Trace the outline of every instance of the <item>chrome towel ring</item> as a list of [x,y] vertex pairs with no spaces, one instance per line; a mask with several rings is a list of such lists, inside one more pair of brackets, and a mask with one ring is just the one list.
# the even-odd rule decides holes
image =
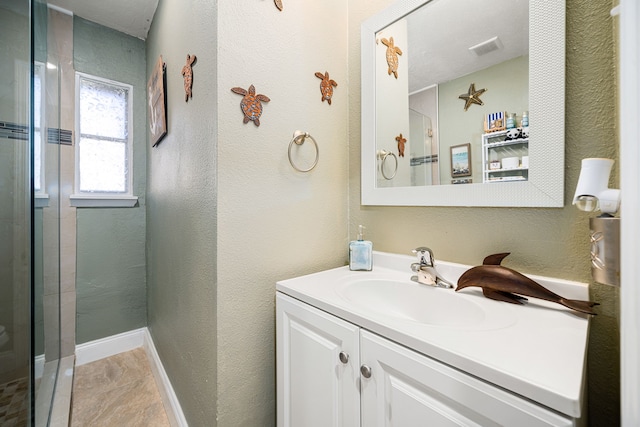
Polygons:
[[[300,172],[308,172],[315,168],[318,162],[319,156],[319,149],[316,140],[307,132],[295,131],[292,139],[289,145],[288,152],[288,158],[291,165],[294,169]],[[295,163],[292,158],[292,148],[294,143],[297,145],[302,145],[308,137],[313,144],[316,152],[314,162],[310,167],[306,169],[302,169],[298,167]]]
[[[380,165],[380,170],[382,175],[386,180],[390,180],[394,178],[397,173],[398,167],[398,161],[397,156],[393,152],[382,149],[377,151],[377,158],[381,160]],[[384,167],[386,161],[389,156],[393,157],[395,161],[395,167],[393,173],[390,177],[385,174]]]

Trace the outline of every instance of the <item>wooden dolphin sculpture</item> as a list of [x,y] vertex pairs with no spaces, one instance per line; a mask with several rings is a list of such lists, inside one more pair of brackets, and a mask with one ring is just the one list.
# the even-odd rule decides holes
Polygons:
[[483,261],[483,265],[474,267],[466,271],[458,280],[456,292],[467,287],[476,286],[482,288],[484,296],[491,299],[517,304],[521,304],[528,299],[515,294],[524,295],[560,304],[577,311],[593,315],[592,307],[599,304],[594,302],[566,299],[552,292],[531,279],[516,271],[500,265],[501,261],[510,253],[500,253],[487,256]]

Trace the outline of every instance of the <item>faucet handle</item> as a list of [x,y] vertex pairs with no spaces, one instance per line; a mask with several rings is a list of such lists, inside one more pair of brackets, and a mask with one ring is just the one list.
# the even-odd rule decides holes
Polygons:
[[[433,253],[431,249],[427,247],[419,247],[411,251],[418,257],[420,264],[430,266],[434,266],[434,260]],[[428,253],[428,259],[427,255]]]

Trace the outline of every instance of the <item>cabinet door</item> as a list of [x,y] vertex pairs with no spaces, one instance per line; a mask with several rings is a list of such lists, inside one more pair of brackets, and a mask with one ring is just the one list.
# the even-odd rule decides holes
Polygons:
[[365,370],[370,369],[370,375],[363,373],[361,395],[362,427],[373,427],[392,426],[396,427],[501,426],[531,427],[536,426],[573,426],[572,420],[443,364],[369,332],[362,330],[361,335],[361,362]]
[[278,292],[276,296],[277,396],[277,427],[360,427],[359,360],[359,331],[358,327]]

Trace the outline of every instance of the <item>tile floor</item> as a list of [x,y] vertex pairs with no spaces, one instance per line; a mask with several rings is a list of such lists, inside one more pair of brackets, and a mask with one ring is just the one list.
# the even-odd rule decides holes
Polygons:
[[11,427],[26,426],[28,414],[27,412],[28,400],[28,381],[26,377],[0,385],[0,426],[5,427]]
[[80,366],[75,367],[70,427],[129,426],[139,426],[170,427],[146,354],[142,348],[133,350]]

